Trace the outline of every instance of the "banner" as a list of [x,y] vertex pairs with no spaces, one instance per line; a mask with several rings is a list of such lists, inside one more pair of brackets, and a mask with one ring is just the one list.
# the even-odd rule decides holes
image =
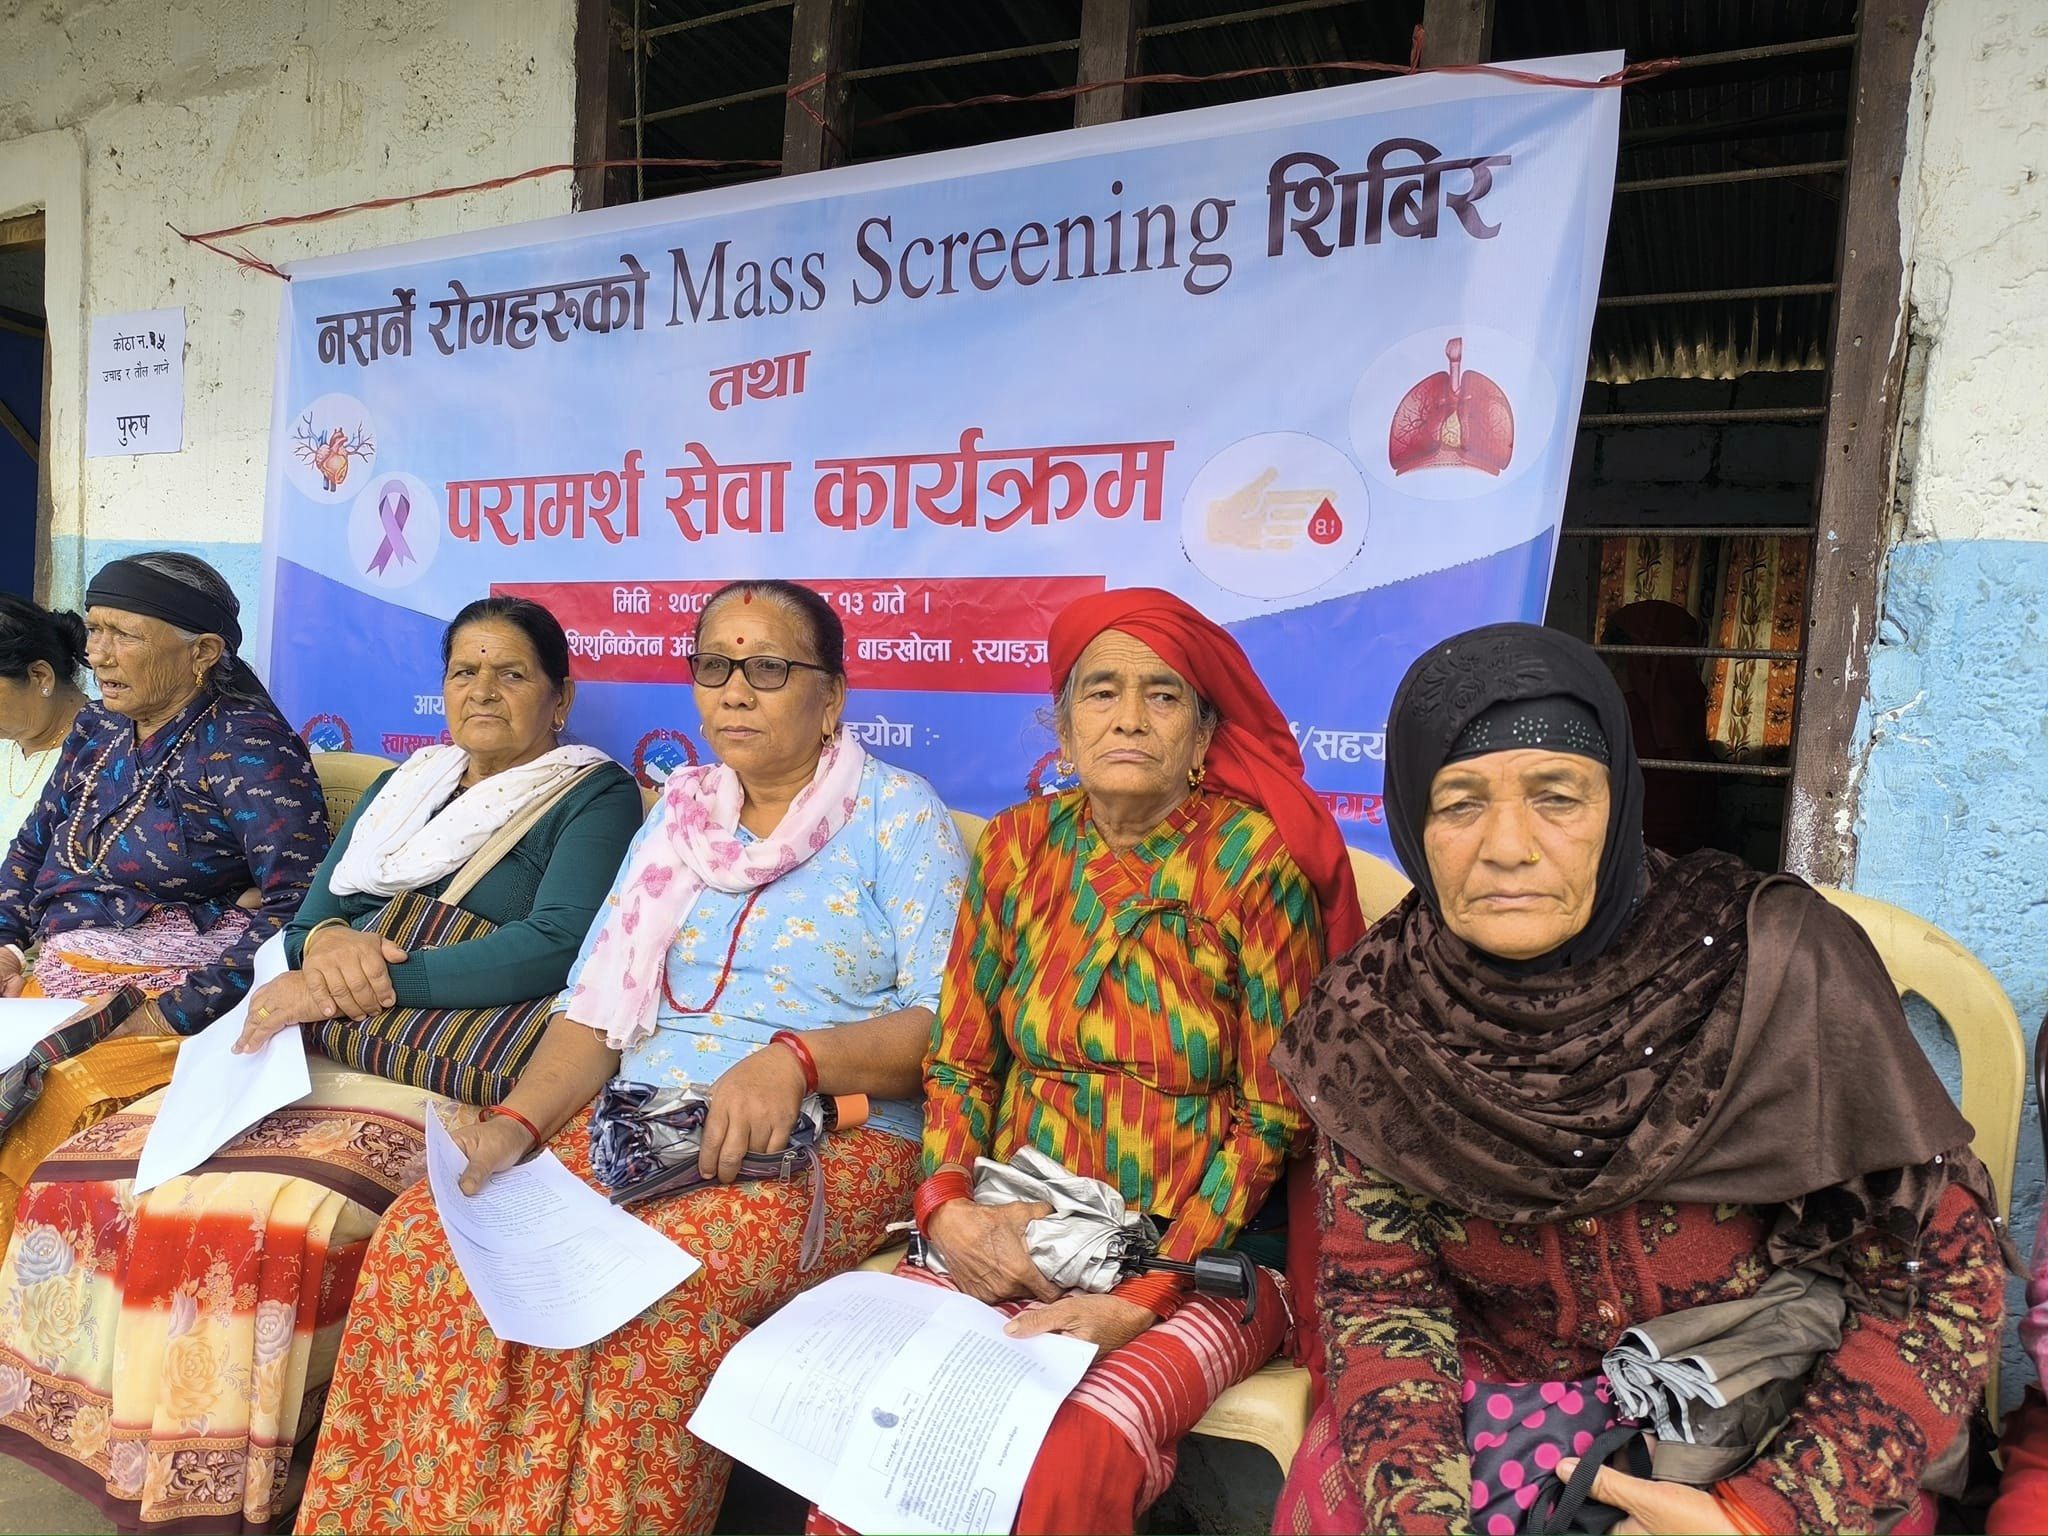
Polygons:
[[[1048,715],[1047,629],[1064,603],[1105,586],[1162,585],[1233,628],[1293,725],[1312,778],[1354,843],[1386,852],[1381,785],[1387,703],[1407,664],[1432,642],[1475,623],[1542,615],[1573,447],[1617,151],[1618,91],[1454,73],[1351,86],[709,192],[296,266],[283,309],[266,528],[268,680],[314,746],[397,756],[442,739],[440,630],[465,603],[494,589],[539,597],[570,631],[578,693],[570,730],[651,778],[702,755],[686,667],[695,617],[718,584],[739,576],[790,577],[825,591],[846,620],[852,728],[874,753],[926,775],[951,805],[982,813],[1061,786]],[[1589,82],[1620,67],[1606,54],[1530,64],[1528,71]]]

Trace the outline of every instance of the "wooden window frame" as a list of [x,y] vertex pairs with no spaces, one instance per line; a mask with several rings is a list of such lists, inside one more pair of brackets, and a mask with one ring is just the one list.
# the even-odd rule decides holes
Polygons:
[[1908,337],[1898,206],[1914,65],[1928,0],[1864,0],[1854,55],[1847,180],[1836,267],[1838,291],[1829,356],[1829,392],[1822,461],[1816,481],[1816,533],[1807,601],[1807,639],[1796,706],[1792,784],[1785,831],[1786,865],[1811,881],[1840,885],[1855,869],[1854,784],[1860,754],[1856,723],[1867,691],[1869,653],[1875,637],[1895,484],[1901,393]]

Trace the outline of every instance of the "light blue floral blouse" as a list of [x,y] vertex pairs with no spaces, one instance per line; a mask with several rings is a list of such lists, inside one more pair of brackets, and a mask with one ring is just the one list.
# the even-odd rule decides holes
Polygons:
[[[835,838],[798,868],[763,888],[738,937],[729,979],[713,1013],[685,1015],[674,1004],[703,1008],[714,992],[747,897],[707,889],[666,954],[667,989],[658,1008],[656,1033],[624,1052],[619,1075],[647,1084],[708,1083],[779,1031],[825,1028],[920,1005],[936,1011],[954,922],[964,888],[967,858],[950,813],[925,779],[869,758],[863,770],[855,813]],[[916,1142],[922,1136],[922,1105],[911,1101],[874,1100],[869,1124]],[[629,850],[620,875],[667,814],[659,802]],[[587,938],[563,993],[564,1004],[578,982],[591,940]],[[605,909],[620,895],[616,880]]]

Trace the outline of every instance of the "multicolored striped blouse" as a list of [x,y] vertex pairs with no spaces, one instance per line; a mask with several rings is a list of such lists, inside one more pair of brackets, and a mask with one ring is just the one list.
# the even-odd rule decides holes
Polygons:
[[930,1168],[1035,1146],[1073,1171],[1111,1182],[1136,1207],[1173,1222],[1160,1251],[1179,1260],[1231,1240],[1268,1195],[1305,1121],[1269,1061],[1273,1045],[1325,960],[1315,895],[1265,814],[1230,798],[1196,792],[1139,846],[1120,856],[1095,832],[1081,791],[1013,807],[990,821],[974,857],[926,1069],[925,1161]]
[[[159,1011],[179,1033],[194,1033],[239,1001],[248,988],[253,954],[298,908],[330,844],[325,804],[303,742],[273,709],[208,692],[139,745],[132,721],[93,703],[80,711],[45,791],[0,864],[0,942],[26,947],[38,938],[85,928],[131,928],[160,906],[182,907],[205,933],[252,887],[261,897],[246,933],[222,957],[158,999]],[[138,783],[148,789],[146,803],[137,805]]]

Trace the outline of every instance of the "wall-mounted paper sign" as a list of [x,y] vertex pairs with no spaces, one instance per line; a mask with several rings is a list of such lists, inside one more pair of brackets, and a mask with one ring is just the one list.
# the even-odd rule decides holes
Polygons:
[[182,307],[93,318],[88,368],[87,457],[178,452],[182,447],[185,317]]

